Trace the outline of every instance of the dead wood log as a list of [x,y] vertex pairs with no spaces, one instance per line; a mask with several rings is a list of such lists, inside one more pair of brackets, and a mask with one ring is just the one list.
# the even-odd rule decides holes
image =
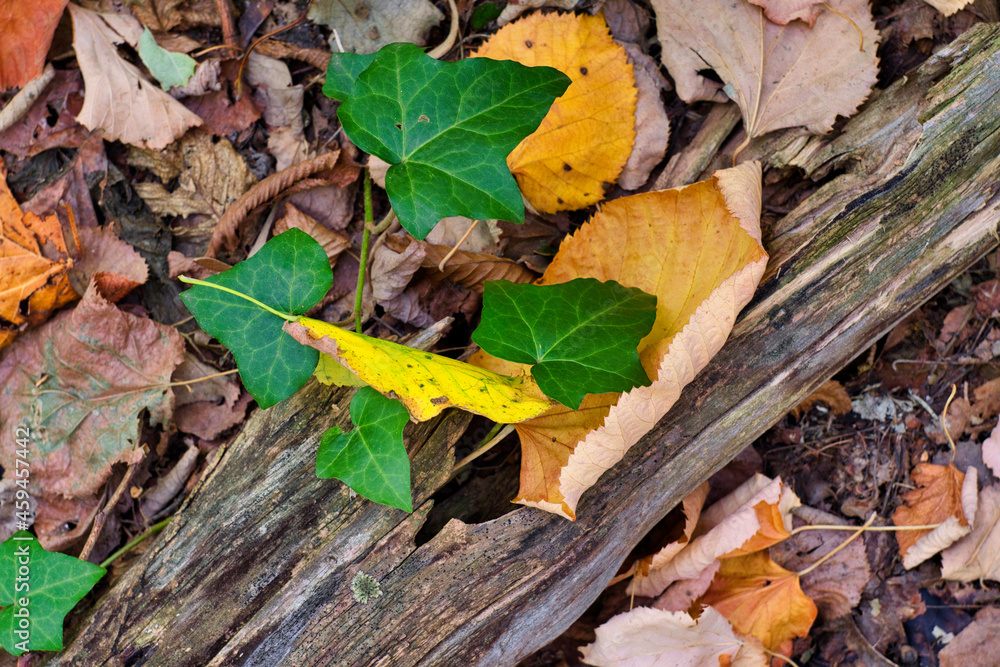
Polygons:
[[[406,432],[413,461],[416,513],[409,515],[351,497],[341,484],[313,477],[318,434],[334,423],[346,423],[346,394],[312,387],[281,405],[255,415],[151,549],[96,603],[67,647],[50,665],[100,665],[510,665],[558,635],[595,599],[634,544],[676,503],[815,388],[996,244],[1000,195],[1000,26],[981,24],[884,92],[834,138],[781,138],[780,161],[830,181],[764,235],[773,258],[763,284],[722,352],[685,392],[670,414],[582,499],[575,524],[526,507],[477,526],[454,521],[417,549],[412,540],[430,508],[426,498],[445,481],[452,458],[451,448],[467,419],[457,412]],[[382,596],[363,605],[353,600],[349,583],[360,570],[379,580]]]

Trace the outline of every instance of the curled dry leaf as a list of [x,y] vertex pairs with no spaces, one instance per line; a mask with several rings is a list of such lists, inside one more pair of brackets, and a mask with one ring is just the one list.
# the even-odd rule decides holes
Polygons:
[[201,119],[156,85],[144,79],[137,68],[120,57],[115,45],[123,41],[123,37],[110,27],[100,15],[86,10],[74,4],[69,4],[74,26],[74,48],[86,88],[84,104],[78,115],[79,122],[91,130],[103,130],[105,139],[156,149],[165,147],[185,133],[187,129],[202,124]]
[[696,621],[686,612],[670,612],[640,607],[616,616],[596,629],[596,641],[580,649],[586,664],[602,667],[666,667],[727,664],[745,667],[765,667],[769,662],[757,644],[737,637],[728,621],[716,610],[711,607],[704,609]]
[[793,637],[806,637],[818,613],[816,605],[801,589],[798,575],[777,565],[764,550],[745,556],[724,560],[709,590],[698,602],[715,607],[728,620],[736,631],[756,638],[769,650],[782,655],[790,655]]
[[24,85],[42,74],[45,63],[45,57],[51,44],[53,36],[68,0],[34,0],[30,2],[17,2],[9,0],[0,4],[0,34],[3,38],[0,42],[0,92]]
[[618,177],[631,154],[635,135],[636,92],[633,70],[622,47],[613,41],[602,17],[537,13],[501,29],[477,51],[476,56],[500,60],[514,60],[528,66],[550,66],[569,76],[572,82],[563,95],[556,100],[536,131],[524,139],[508,156],[507,163],[526,199],[537,210],[548,213],[582,208],[600,201]]
[[385,245],[379,246],[373,254],[371,266],[371,282],[372,296],[375,301],[381,303],[389,301],[400,295],[410,282],[414,274],[420,267],[427,254],[420,243],[411,243],[401,251],[397,251]]
[[834,415],[844,415],[851,411],[852,407],[851,399],[843,385],[833,379],[826,382],[791,410],[790,413],[795,419],[806,413],[817,403],[822,403],[829,407]]
[[911,475],[916,488],[902,495],[903,502],[894,513],[892,519],[897,526],[908,526],[942,524],[936,529],[896,531],[895,533],[905,568],[911,569],[955,542],[971,530],[968,517],[975,517],[975,501],[977,492],[975,468],[970,467],[964,475],[952,464],[945,466],[923,463],[915,467]]
[[1000,485],[987,487],[980,493],[976,511],[973,530],[967,535],[945,550],[942,555],[942,577],[949,580],[967,582],[984,579],[1000,582],[1000,512]]
[[358,172],[357,168],[345,165],[340,159],[341,150],[337,149],[290,167],[267,177],[242,194],[232,205],[227,208],[216,226],[206,256],[213,257],[224,251],[232,252],[239,244],[239,226],[253,209],[277,196],[296,183],[320,172],[331,171],[334,184],[343,186],[355,181]]
[[305,232],[315,239],[323,248],[331,263],[344,251],[351,247],[351,242],[349,238],[340,233],[330,230],[289,202],[285,202],[285,214],[276,221],[274,228],[274,236],[294,227]]
[[634,44],[622,42],[621,46],[627,51],[629,62],[633,67],[637,91],[637,99],[635,113],[635,137],[631,153],[618,179],[619,185],[626,190],[635,190],[646,183],[652,170],[663,160],[667,149],[670,135],[670,124],[660,94],[667,84],[655,61]]
[[[847,0],[837,5],[837,11],[855,22],[863,34],[863,51],[859,51],[862,39],[850,22],[830,11],[821,12],[813,28],[797,21],[781,26],[767,20],[762,9],[743,0],[707,0],[653,0],[662,52],[661,58],[676,83],[678,95],[688,103],[700,100],[736,101],[742,112],[746,133],[750,139],[781,128],[804,126],[812,133],[828,133],[838,115],[851,116],[866,98],[876,81],[878,60],[876,54],[878,35],[866,0]],[[710,67],[724,83],[719,84],[698,73]]]
[[[682,188],[641,194],[612,201],[565,241],[540,282],[544,284],[561,283],[580,277],[615,280],[627,287],[636,287],[657,296],[657,317],[651,332],[639,345],[640,358],[653,384],[621,395],[590,395],[577,412],[558,407],[535,419],[516,425],[522,444],[521,486],[516,502],[544,509],[572,519],[580,496],[662,418],[679,397],[681,391],[723,345],[740,310],[748,303],[764,271],[767,256],[760,242],[760,165],[751,163],[715,172],[713,179]],[[493,370],[516,374],[519,368],[478,351],[469,361]]]
[[517,283],[531,282],[537,278],[536,274],[524,266],[509,259],[489,254],[459,250],[454,253],[445,265],[443,270],[438,268],[441,262],[452,249],[446,246],[425,242],[419,242],[409,238],[394,235],[386,237],[386,245],[398,252],[404,251],[408,244],[421,243],[424,251],[424,256],[421,265],[427,276],[437,281],[446,280],[471,288],[481,294],[483,290],[483,283],[489,280],[504,280]]
[[263,116],[268,127],[268,149],[276,160],[276,170],[280,171],[311,157],[309,144],[305,137],[302,114],[304,86],[294,85],[288,66],[280,60],[251,52],[247,68],[248,81],[263,102]]
[[148,278],[148,266],[140,254],[129,244],[123,241],[108,227],[84,227],[78,230],[81,246],[81,256],[69,274],[70,283],[77,293],[85,293],[88,285],[93,281],[100,294],[108,301],[116,303],[136,287],[145,283]]
[[773,480],[758,474],[701,514],[695,530],[697,537],[678,551],[672,544],[648,560],[647,575],[636,577],[629,591],[640,595],[653,596],[660,595],[668,585],[678,581],[698,578],[702,572],[720,558],[733,558],[764,549],[789,537],[791,526],[791,510],[799,505],[798,497],[777,478]]
[[970,4],[973,0],[927,0],[925,1],[946,16],[951,16]]
[[[54,310],[80,297],[69,284],[68,271],[74,264],[69,257],[58,219],[54,214],[43,218],[31,213],[24,213],[7,187],[5,169],[0,161],[0,349],[9,344],[24,327],[43,323]],[[44,255],[46,245],[53,250],[51,258]]]
[[[78,306],[25,335],[5,353],[0,366],[0,422],[21,425],[30,430],[32,446],[37,450],[31,469],[31,486],[41,493],[50,495],[83,496],[96,493],[109,476],[113,464],[120,461],[130,463],[143,458],[139,440],[140,414],[147,410],[151,425],[166,427],[172,416],[174,397],[168,384],[173,370],[183,359],[183,340],[174,328],[124,313],[101,297],[92,283]],[[15,429],[9,427],[0,432],[0,466],[14,470]]]

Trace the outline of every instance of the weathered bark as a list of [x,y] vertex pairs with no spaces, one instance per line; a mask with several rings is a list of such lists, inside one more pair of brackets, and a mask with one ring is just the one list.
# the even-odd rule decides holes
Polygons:
[[[312,476],[318,434],[335,422],[346,423],[345,394],[315,387],[253,418],[155,544],[94,607],[79,632],[52,664],[99,665],[510,665],[558,635],[595,599],[634,544],[679,500],[859,352],[995,245],[1000,203],[1000,25],[980,25],[873,102],[833,140],[777,138],[781,160],[817,177],[844,170],[764,235],[773,259],[762,286],[721,353],[685,392],[670,414],[582,499],[575,524],[525,507],[478,526],[452,521],[429,542],[415,549],[412,540],[429,508],[428,497],[445,482],[451,462],[451,446],[467,419],[459,412],[407,431],[413,460],[416,513],[409,515],[350,497],[342,485]],[[354,601],[348,585],[359,570],[377,578],[384,595],[364,605]]]

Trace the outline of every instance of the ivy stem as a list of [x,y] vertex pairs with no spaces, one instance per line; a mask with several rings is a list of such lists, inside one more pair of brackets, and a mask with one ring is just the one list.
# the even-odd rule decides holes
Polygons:
[[449,479],[453,479],[462,468],[472,461],[486,453],[513,431],[514,431],[514,426],[510,424],[505,424],[497,423],[485,437],[474,451],[456,464],[453,469]]
[[364,282],[367,268],[368,250],[373,220],[371,188],[371,175],[366,166],[364,181],[364,199],[365,219],[361,251],[355,303],[355,331],[360,334],[362,330],[362,307]]
[[100,564],[100,567],[106,568],[123,555],[151,536],[163,529],[169,523],[173,517],[168,517],[151,526],[145,531],[112,554]]
[[178,278],[181,282],[216,289],[244,299],[277,316],[290,322],[297,322],[299,317],[278,311],[257,300],[247,295],[222,285],[180,275]]

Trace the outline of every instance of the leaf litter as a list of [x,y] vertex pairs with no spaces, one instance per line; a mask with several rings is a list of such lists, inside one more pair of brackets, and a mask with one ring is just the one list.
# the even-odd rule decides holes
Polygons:
[[[189,446],[178,447],[178,438],[195,439],[200,449],[211,449],[243,418],[251,398],[228,376],[188,384],[230,364],[210,346],[203,332],[183,329],[191,344],[181,365],[176,339],[146,317],[147,266],[166,265],[166,253],[151,255],[147,244],[137,253],[118,237],[127,220],[108,214],[108,204],[100,198],[106,182],[126,177],[152,209],[155,222],[174,235],[174,263],[183,258],[186,266],[213,266],[209,273],[227,268],[221,261],[181,254],[176,249],[211,246],[210,255],[222,249],[225,260],[235,262],[252,245],[261,227],[279,234],[294,227],[316,237],[323,245],[327,263],[345,272],[358,251],[359,228],[354,206],[358,192],[348,171],[366,158],[342,138],[333,107],[312,95],[309,78],[322,71],[325,34],[294,30],[262,43],[258,52],[273,59],[274,74],[263,74],[255,64],[249,81],[238,85],[237,62],[218,60],[221,54],[199,55],[196,49],[214,44],[213,19],[198,18],[195,11],[160,0],[104,15],[72,6],[75,54],[82,76],[57,61],[55,75],[19,123],[0,133],[0,144],[11,172],[6,179],[25,212],[29,210],[26,183],[39,181],[49,148],[77,149],[86,143],[100,144],[103,139],[86,128],[102,133],[109,152],[81,149],[71,167],[29,209],[43,222],[55,211],[59,218],[40,229],[41,238],[55,239],[55,229],[68,241],[66,216],[59,202],[65,199],[81,221],[79,247],[74,239],[58,257],[41,241],[37,255],[51,262],[62,262],[74,293],[87,295],[74,310],[69,302],[46,324],[27,330],[0,355],[0,367],[24,353],[17,350],[37,347],[42,332],[58,331],[54,325],[98,312],[111,321],[128,321],[135,329],[131,336],[147,335],[154,330],[173,342],[163,343],[166,361],[145,388],[157,398],[148,400],[144,408],[123,408],[130,436],[167,460],[178,459],[180,451],[194,452]],[[1000,390],[991,389],[994,379],[975,372],[961,395],[949,405],[945,432],[919,402],[893,385],[863,390],[855,377],[841,377],[840,391],[828,387],[770,434],[761,447],[765,450],[780,438],[783,446],[802,447],[804,437],[819,454],[802,454],[825,462],[828,445],[811,440],[822,428],[842,428],[844,424],[860,424],[860,434],[841,446],[843,466],[822,480],[819,472],[792,471],[778,483],[774,458],[768,458],[768,502],[753,502],[754,494],[726,510],[712,510],[717,497],[733,490],[714,480],[684,503],[689,516],[681,518],[675,538],[635,558],[636,586],[651,574],[669,567],[679,554],[699,550],[710,555],[680,573],[685,577],[672,581],[653,604],[661,609],[638,607],[633,613],[644,618],[636,626],[622,625],[623,636],[635,639],[606,643],[606,632],[598,631],[602,651],[616,652],[646,644],[661,652],[670,665],[684,659],[704,660],[706,655],[735,657],[759,641],[782,650],[807,631],[826,642],[820,649],[828,658],[834,633],[813,628],[805,598],[811,598],[827,618],[853,615],[861,629],[868,631],[877,618],[875,600],[862,591],[868,570],[872,577],[907,576],[900,565],[887,565],[885,558],[899,553],[891,536],[881,541],[870,535],[852,542],[821,567],[800,577],[795,575],[828,553],[850,533],[835,530],[807,531],[787,536],[792,526],[790,506],[779,501],[792,488],[809,490],[802,502],[821,504],[843,523],[840,515],[864,518],[873,507],[883,517],[889,516],[905,494],[885,490],[917,480],[916,491],[927,494],[933,485],[919,483],[918,467],[934,465],[951,472],[953,479],[978,465],[984,488],[975,506],[967,502],[977,489],[958,494],[960,510],[954,508],[955,490],[930,495],[934,508],[953,507],[948,514],[960,527],[964,516],[972,530],[944,550],[942,563],[947,581],[972,581],[995,576],[995,493],[981,461],[989,448],[977,442],[997,423]],[[838,115],[850,115],[869,94],[878,62],[873,53],[879,38],[866,7],[832,5],[839,15],[814,2],[767,7],[767,18],[750,4],[739,5],[745,17],[757,17],[756,30],[693,26],[707,17],[662,2],[653,4],[665,64],[682,98],[693,103],[692,88],[704,98],[722,102],[730,97],[739,101],[749,136],[756,137],[788,123],[816,132],[826,131]],[[378,256],[409,253],[413,260],[404,266],[387,263],[376,272],[379,293],[372,327],[392,340],[398,333],[436,321],[431,313],[477,318],[476,305],[485,281],[501,277],[531,283],[537,274],[524,267],[542,270],[551,262],[554,266],[541,281],[562,281],[600,269],[600,258],[621,251],[613,233],[596,245],[578,245],[582,230],[571,235],[557,252],[559,236],[585,223],[593,209],[569,216],[546,213],[544,204],[532,215],[558,235],[479,223],[480,244],[461,246],[445,259],[473,222],[459,219],[456,234],[438,240],[442,245],[389,236],[377,247]],[[699,113],[675,98],[648,49],[650,33],[643,30],[642,11],[610,1],[603,8],[615,37],[629,42],[615,48],[625,50],[634,81],[627,86],[638,101],[630,112],[614,116],[623,129],[604,130],[604,138],[623,143],[629,137],[629,150],[616,152],[613,159],[592,158],[616,174],[592,180],[600,189],[588,194],[612,198],[594,220],[605,214],[617,225],[628,225],[636,209],[635,201],[618,201],[622,189],[643,189],[670,155],[678,153],[665,118],[680,123],[680,137]],[[557,482],[580,445],[600,464],[591,471],[581,469],[585,477],[596,477],[623,454],[631,438],[636,438],[662,414],[660,406],[649,412],[641,402],[629,403],[629,411],[616,410],[617,395],[588,395],[581,411],[539,416],[518,427],[523,447],[521,501],[573,516],[580,497],[592,481],[572,489]],[[987,322],[998,305],[991,301],[989,280],[985,280],[956,300],[953,294],[945,311],[956,309],[949,326],[940,327],[941,317],[924,328],[942,331],[937,346],[915,344],[911,331],[901,333],[901,346],[892,348],[897,359],[905,351],[926,360],[967,355],[963,358],[991,362],[1000,337]],[[51,489],[36,489],[40,500],[37,530],[44,544],[63,549],[83,537],[100,505],[94,492],[117,480],[111,460],[137,461],[134,449],[104,459],[89,472],[71,475],[77,490],[68,498],[47,495]],[[561,65],[576,81],[600,69],[572,39],[589,40],[594,33],[605,39],[605,18],[543,12],[536,12],[510,25],[508,30],[523,30],[534,25],[570,41],[559,57],[574,54]],[[152,64],[149,77],[134,53],[119,45],[137,46],[144,29],[151,30],[157,43],[170,51],[195,54],[203,82],[168,97],[152,80],[163,81]],[[372,52],[375,41],[386,39],[395,28],[378,16],[377,3],[360,3],[346,20],[358,28],[339,31],[338,35],[349,51]],[[0,46],[0,84],[11,62],[32,62],[31,67],[18,65],[18,76],[32,78],[39,73],[49,44],[41,27],[28,49],[9,40]],[[722,200],[751,240],[755,235],[741,222],[761,214],[759,189],[744,181],[722,193]],[[665,20],[679,13],[692,23],[703,61],[692,67],[677,64],[670,50],[687,38],[682,30],[667,30]],[[684,327],[658,320],[654,333],[640,348],[647,368],[661,377],[666,367],[653,362],[674,334],[681,341]],[[747,242],[749,260],[740,276],[724,307],[735,316],[739,302],[752,293],[754,271],[744,269],[765,259],[758,239]],[[947,363],[917,377],[920,398],[939,418],[944,397],[930,393],[955,371]],[[323,153],[330,146],[344,153],[257,189],[253,182],[273,172]],[[425,2],[425,18],[410,25],[397,24],[413,32],[405,41],[433,41],[438,34],[432,27],[445,15]],[[957,440],[956,457],[979,453],[980,461],[920,460],[916,452],[933,454],[934,443],[946,444],[948,437]],[[910,442],[913,459],[905,466],[888,462],[892,457],[870,451],[873,436],[882,445]],[[614,424],[616,419],[632,435],[589,449],[593,426]],[[736,545],[723,551],[723,540],[707,550],[713,530],[731,531],[738,516],[748,519]],[[798,50],[801,60],[814,65],[814,70],[785,69],[779,52]],[[748,54],[764,55],[756,64],[765,77],[753,75],[754,68],[733,57],[732,48],[742,43]],[[315,305],[320,319],[338,319],[332,305],[337,288]],[[190,159],[180,157],[194,145],[193,160],[225,154],[215,165],[202,169]],[[655,277],[663,259],[640,258],[639,269]],[[110,104],[99,95],[102,87],[122,91],[124,104]],[[44,392],[63,381],[54,374],[36,388],[24,383],[24,392]],[[884,358],[876,358],[869,378],[889,378]],[[947,583],[934,594],[962,596],[971,589]],[[335,194],[310,208],[305,202],[322,187]],[[920,606],[899,604],[899,619],[918,615]],[[157,476],[146,459],[138,478],[151,483]],[[277,12],[261,26],[258,36],[282,23]],[[331,357],[321,356],[320,368],[345,369]],[[706,61],[723,83],[714,83],[702,76]],[[705,340],[723,340],[726,333],[698,330]],[[938,557],[931,555],[914,573],[937,567]],[[440,295],[461,288],[466,296],[448,302]],[[300,190],[290,196],[295,205],[280,202],[289,185]],[[710,599],[732,617],[728,620],[713,607],[697,608]],[[675,309],[679,312],[699,311],[696,299]],[[706,197],[702,183],[683,196]],[[936,34],[921,31],[919,40],[941,39],[942,29]],[[119,536],[120,525],[109,523],[104,532]],[[5,237],[31,238],[5,227]],[[540,53],[540,37],[524,50]],[[51,342],[57,346],[71,343],[52,333]],[[842,499],[833,503],[826,489],[836,489]],[[757,652],[748,664],[762,664],[767,659]],[[517,3],[513,10],[553,3]],[[140,368],[151,356],[134,353],[142,361],[130,360]],[[845,395],[853,402],[854,411],[845,415]],[[340,50],[336,37],[330,33],[331,52]],[[902,25],[902,17],[889,17],[888,26]],[[384,207],[384,195],[376,191],[376,207]],[[549,185],[558,190],[567,179],[557,178]],[[975,486],[975,478],[967,472],[964,486]],[[486,24],[485,33],[508,20],[503,20]],[[475,2],[462,7],[465,22]],[[909,521],[930,521],[919,511]],[[714,511],[724,515],[718,523],[708,519]],[[917,508],[924,506],[917,496],[907,496]],[[497,367],[517,371],[516,365],[497,363]],[[67,532],[64,528],[71,517],[77,526]],[[780,485],[779,500],[773,501],[775,485]],[[739,599],[744,608],[735,610],[732,599]],[[595,660],[599,650],[593,647],[587,655]],[[255,63],[268,62],[255,54],[250,57]],[[749,639],[742,631],[758,634],[758,640]],[[472,41],[469,50],[489,48],[484,47]],[[662,623],[671,630],[649,630]],[[724,183],[714,181],[715,188],[727,190]],[[774,46],[773,50],[754,48],[765,44]],[[170,389],[170,381],[186,383]],[[195,125],[204,125],[206,129],[189,131]],[[984,623],[992,622],[988,614],[982,613]],[[564,37],[577,29],[578,38]],[[91,427],[84,419],[78,430]],[[69,42],[59,42],[68,54]],[[115,139],[131,147],[114,146]],[[573,206],[588,206],[595,198]],[[118,387],[122,392],[143,391]],[[445,60],[455,59],[458,48]],[[532,459],[549,463],[532,465]],[[934,499],[951,498],[948,504]],[[862,31],[860,38],[851,21]],[[941,661],[950,659],[942,650]],[[558,446],[551,447],[553,433]],[[817,84],[823,95],[816,98]]]

